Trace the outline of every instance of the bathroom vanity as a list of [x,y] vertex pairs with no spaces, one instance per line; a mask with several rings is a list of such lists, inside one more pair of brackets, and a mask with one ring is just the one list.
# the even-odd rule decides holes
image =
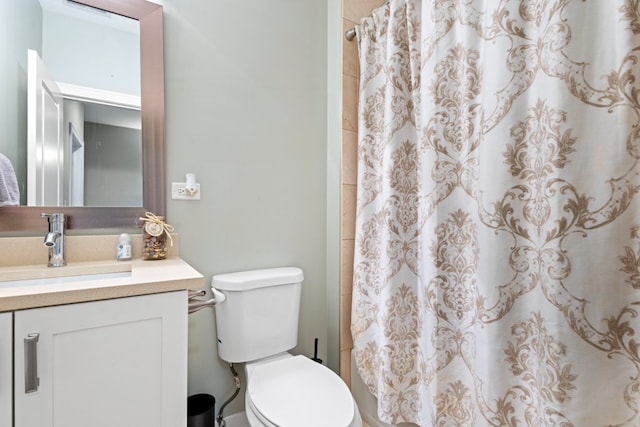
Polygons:
[[12,397],[13,393],[12,386],[12,362],[13,358],[12,349],[12,317],[11,313],[0,313],[0,426],[12,426]]
[[186,395],[186,324],[187,298],[186,291],[166,293],[18,311],[14,313],[14,365],[15,427],[40,426],[178,426],[185,418],[181,407]]
[[[163,261],[143,261],[139,259],[125,262],[89,259],[68,262],[68,267],[44,269],[39,265],[0,266],[0,426],[26,427],[63,425],[67,427],[102,426],[171,427],[186,426],[187,369],[187,333],[188,289],[203,288],[203,276],[174,254]],[[69,247],[80,246],[95,248],[95,243],[83,237],[75,241],[71,238]],[[89,257],[90,250],[79,250]],[[110,242],[104,246],[114,248]]]

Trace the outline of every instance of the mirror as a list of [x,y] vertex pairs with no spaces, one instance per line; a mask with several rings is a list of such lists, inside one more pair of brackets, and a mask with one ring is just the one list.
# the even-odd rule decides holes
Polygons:
[[[138,218],[148,211],[165,216],[166,204],[165,173],[165,140],[163,42],[163,25],[162,6],[143,0],[73,0],[77,3],[137,20],[140,25],[140,48],[142,148],[142,180],[143,204],[139,207],[48,207],[6,206],[0,207],[0,232],[39,230],[46,228],[46,222],[39,216],[42,211],[52,211],[66,213],[69,218],[68,228],[72,229],[87,228],[136,228]],[[18,106],[23,103],[27,100],[18,100]]]
[[[25,177],[20,163],[17,173],[21,185],[27,184],[26,204],[30,206],[142,206],[142,149],[140,107],[140,23],[136,20],[65,0],[22,0],[28,2],[39,2],[42,7],[41,51],[29,48],[27,58],[27,171]],[[39,32],[36,26],[30,31]]]

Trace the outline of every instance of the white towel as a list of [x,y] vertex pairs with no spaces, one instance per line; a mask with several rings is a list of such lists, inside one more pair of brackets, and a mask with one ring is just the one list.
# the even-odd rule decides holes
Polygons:
[[0,206],[19,205],[20,197],[19,189],[15,172],[10,160],[0,152]]

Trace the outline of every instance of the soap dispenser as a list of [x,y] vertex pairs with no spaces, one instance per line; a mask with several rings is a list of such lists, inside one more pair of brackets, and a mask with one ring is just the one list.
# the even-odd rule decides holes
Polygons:
[[118,239],[117,250],[117,254],[116,256],[117,260],[130,260],[132,252],[131,247],[131,239],[129,233],[122,233]]

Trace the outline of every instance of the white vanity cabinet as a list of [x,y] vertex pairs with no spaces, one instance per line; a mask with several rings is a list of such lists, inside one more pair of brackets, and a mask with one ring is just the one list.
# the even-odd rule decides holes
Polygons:
[[12,372],[13,368],[12,361],[12,313],[0,313],[0,426],[12,426]]
[[[55,426],[76,427],[174,427],[186,425],[187,363],[187,296],[185,290],[165,293],[16,311],[14,315],[14,427],[51,427]],[[2,375],[2,346],[0,340],[0,375]],[[4,426],[2,416],[0,410],[0,426]]]

